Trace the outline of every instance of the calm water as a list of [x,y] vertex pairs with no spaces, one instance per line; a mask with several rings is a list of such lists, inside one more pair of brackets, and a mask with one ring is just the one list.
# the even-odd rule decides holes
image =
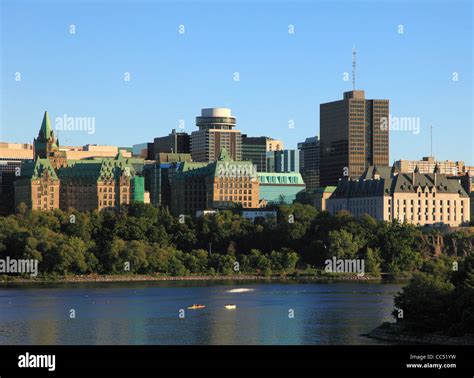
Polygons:
[[[393,309],[393,295],[402,288],[400,284],[356,283],[275,283],[210,282],[192,282],[108,283],[21,285],[0,286],[0,344],[373,344],[379,342],[362,336],[383,322],[392,320],[390,313]],[[206,304],[207,308],[200,310],[187,310],[187,306],[194,303]],[[241,287],[255,290],[243,293],[229,293],[228,290]],[[227,310],[223,306],[228,303],[237,304],[237,310]],[[70,309],[75,309],[76,319],[69,319]],[[185,309],[185,319],[179,319],[179,309]],[[294,319],[288,317],[291,308],[294,312]]]

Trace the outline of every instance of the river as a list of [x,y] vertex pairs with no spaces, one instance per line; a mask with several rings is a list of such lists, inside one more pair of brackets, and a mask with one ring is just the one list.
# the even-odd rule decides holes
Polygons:
[[[150,282],[100,283],[10,284],[0,286],[0,344],[26,345],[33,344],[45,345],[82,344],[106,345],[111,344],[198,344],[292,344],[335,345],[380,344],[381,342],[361,336],[386,321],[392,321],[393,298],[403,285],[394,283],[348,282],[328,283],[282,282],[172,281]],[[187,307],[195,303],[204,304],[207,308],[188,311]],[[252,290],[244,292],[228,292],[236,288],[247,288]],[[233,311],[223,307],[230,303],[238,306]]]

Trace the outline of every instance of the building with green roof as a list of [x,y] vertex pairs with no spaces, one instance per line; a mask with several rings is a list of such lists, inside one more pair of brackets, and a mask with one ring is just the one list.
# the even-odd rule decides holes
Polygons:
[[222,209],[230,208],[237,205],[243,208],[260,208],[262,204],[259,199],[259,183],[256,169],[251,161],[236,161],[232,160],[226,149],[222,149],[218,160],[210,163],[204,162],[191,162],[187,161],[178,163],[169,172],[169,177],[172,195],[170,209],[175,214],[190,214],[195,215],[196,211]]
[[20,175],[15,182],[15,205],[18,206],[22,202],[26,204],[28,208],[41,210],[66,209],[70,207],[83,211],[110,209],[115,209],[124,204],[128,204],[132,201],[146,202],[147,198],[144,188],[144,180],[141,176],[144,160],[139,158],[124,158],[120,152],[114,157],[96,157],[79,160],[67,160],[59,151],[59,142],[55,137],[46,111],[43,120],[38,137],[34,140],[35,152],[35,162],[22,164]]
[[295,172],[285,173],[278,173],[258,172],[259,188],[259,197],[261,201],[265,201],[270,204],[290,204],[294,202],[298,193],[299,193],[305,190],[305,184],[300,173]]

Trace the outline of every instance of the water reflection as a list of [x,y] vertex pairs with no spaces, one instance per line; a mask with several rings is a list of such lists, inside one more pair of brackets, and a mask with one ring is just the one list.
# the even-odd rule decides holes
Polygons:
[[[361,336],[385,321],[391,320],[394,294],[401,288],[400,284],[360,283],[256,283],[246,284],[231,282],[153,282],[149,283],[64,284],[25,286],[17,285],[1,286],[0,291],[0,344],[9,344],[197,344],[369,344],[378,342]],[[248,287],[256,290],[243,293],[227,293],[230,287]],[[204,303],[207,307],[201,310],[188,310],[187,306],[194,303]],[[228,310],[223,307],[227,303],[237,304],[237,310]],[[185,318],[179,319],[179,310],[184,310]],[[69,317],[71,309],[75,310],[75,319]]]

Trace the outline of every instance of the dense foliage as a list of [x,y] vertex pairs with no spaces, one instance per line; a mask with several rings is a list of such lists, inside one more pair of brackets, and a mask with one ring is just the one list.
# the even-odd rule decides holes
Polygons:
[[[394,298],[397,309],[393,314],[405,331],[427,333],[431,332],[444,333],[455,336],[466,334],[474,334],[474,255],[470,254],[459,262],[446,256],[426,262],[420,272],[416,273],[410,283]],[[399,310],[403,310],[403,317],[399,316]]]
[[109,211],[81,213],[71,209],[67,211],[56,210],[51,212],[27,211],[21,206],[17,214],[0,218],[0,257],[39,259],[41,274],[134,273],[159,273],[177,276],[189,274],[232,274],[236,273],[289,274],[314,267],[322,269],[327,258],[364,259],[366,271],[376,275],[383,271],[394,274],[415,272],[423,263],[423,244],[422,231],[411,225],[376,221],[367,215],[357,220],[344,211],[333,217],[326,212],[317,212],[312,206],[299,204],[274,206],[278,215],[277,220],[268,222],[258,220],[254,223],[241,217],[238,208],[199,218],[186,217],[182,219],[172,216],[167,209],[136,203],[121,209],[118,213]]

